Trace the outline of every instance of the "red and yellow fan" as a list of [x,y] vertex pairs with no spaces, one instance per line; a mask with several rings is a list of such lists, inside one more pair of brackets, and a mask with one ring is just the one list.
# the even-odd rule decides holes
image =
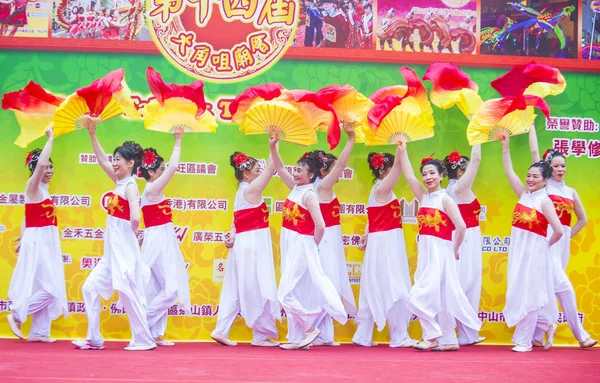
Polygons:
[[56,111],[54,117],[54,131],[56,136],[66,134],[77,129],[86,128],[90,123],[97,124],[123,114],[129,117],[138,119],[140,116],[131,98],[131,93],[127,85],[124,80],[124,71],[122,68],[109,73],[105,76],[93,82],[90,86],[79,89],[65,100]]
[[44,135],[45,131],[53,122],[55,112],[65,99],[48,93],[39,85],[31,81],[22,90],[6,93],[2,99],[2,108],[6,110],[12,110],[21,128],[21,132],[14,144],[20,147],[25,148],[31,142]]
[[182,128],[186,132],[215,132],[217,128],[216,118],[207,108],[203,90],[204,83],[200,80],[188,85],[170,84],[165,83],[160,74],[151,67],[148,67],[146,72],[148,84],[155,99],[149,102],[143,109],[144,123],[146,129],[151,130],[171,133],[177,128]]
[[230,111],[235,120],[240,122],[240,131],[247,135],[258,134],[267,134],[272,137],[276,137],[281,140],[305,146],[315,144],[317,140],[315,128],[309,125],[302,111],[293,102],[278,99],[283,89],[280,85],[272,83],[249,88],[237,97],[230,105]]
[[530,63],[513,67],[510,71],[491,82],[492,87],[498,91],[503,97],[516,96],[522,94],[536,96],[542,98],[551,95],[557,95],[563,92],[566,87],[566,81],[559,69],[546,65],[530,62]]
[[532,126],[536,116],[534,112],[534,107],[539,108],[548,119],[549,113],[549,107],[542,98],[531,95],[518,95],[520,96],[506,97],[499,99],[492,99],[484,102],[477,112],[473,115],[467,129],[467,137],[470,145],[480,144],[501,139],[502,135],[509,135],[509,136],[528,133]]
[[405,79],[407,87],[399,86],[382,88],[371,96],[371,100],[376,100],[374,105],[368,113],[368,123],[370,128],[365,129],[365,145],[369,146],[380,145],[395,145],[399,143],[424,139],[433,137],[434,133],[433,128],[435,123],[431,106],[427,98],[426,90],[415,72],[403,66],[400,70]]
[[449,63],[436,62],[429,67],[422,79],[432,81],[433,87],[430,93],[430,99],[433,104],[442,109],[448,109],[456,105],[466,117],[470,119],[473,114],[481,107],[483,101],[478,94],[478,85],[472,81],[470,77],[453,64]]
[[333,150],[339,142],[340,138],[340,133],[339,120],[336,112],[331,104],[319,97],[317,93],[304,90],[285,90],[278,99],[289,102],[299,108],[309,126],[314,129],[327,131],[327,140],[330,145],[330,149]]

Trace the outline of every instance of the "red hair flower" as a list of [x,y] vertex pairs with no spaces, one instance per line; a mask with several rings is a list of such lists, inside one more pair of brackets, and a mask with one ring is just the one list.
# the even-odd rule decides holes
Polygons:
[[306,152],[302,155],[301,159],[302,158],[308,157],[309,153],[310,152]]
[[29,165],[32,160],[34,153],[34,151],[30,151],[27,156],[26,158],[25,165]]
[[462,157],[458,151],[453,151],[448,155],[448,159],[451,164],[457,164],[462,161]]
[[247,155],[241,152],[239,152],[239,153],[235,155],[233,159],[237,166],[239,166],[247,162],[248,160],[248,159]]
[[376,154],[372,157],[371,162],[372,167],[376,169],[383,168],[385,161],[386,163],[386,158],[381,154],[379,153],[377,154]]
[[426,157],[421,160],[421,166],[422,166],[426,163],[430,161],[432,161],[435,159],[432,157]]
[[146,149],[145,154],[145,155],[142,161],[142,166],[146,169],[152,168],[157,159],[156,155],[153,151],[147,150]]
[[542,160],[546,161],[547,158],[549,154],[550,154],[555,150],[551,149],[547,149],[544,153],[542,157]]

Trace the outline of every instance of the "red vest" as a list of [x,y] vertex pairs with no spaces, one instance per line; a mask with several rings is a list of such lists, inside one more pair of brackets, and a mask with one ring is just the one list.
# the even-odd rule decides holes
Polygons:
[[471,203],[467,204],[458,204],[459,209],[462,217],[465,222],[467,228],[470,228],[479,226],[479,216],[481,212],[481,206],[476,197]]
[[112,193],[114,192],[109,192],[104,200],[107,200],[107,206],[104,207],[108,212],[108,214],[114,217],[129,221],[130,219],[130,209],[128,201],[117,194]]
[[560,221],[563,226],[569,226],[570,228],[572,216],[574,209],[574,202],[568,198],[557,195],[549,195],[549,197],[552,201],[554,205],[557,214]]
[[516,204],[513,215],[512,226],[517,228],[537,234],[544,237],[547,235],[548,221],[542,213],[533,208],[527,207],[518,203]]
[[288,199],[286,199],[282,208],[283,222],[282,227],[296,232],[303,235],[314,235],[315,225],[307,209]]
[[249,231],[261,229],[269,227],[269,212],[265,202],[257,207],[239,210],[234,212],[234,222],[236,233],[248,232]]
[[34,227],[38,227],[57,226],[57,220],[55,211],[55,207],[51,199],[49,198],[37,203],[29,203],[25,204],[25,224],[26,228]]
[[384,206],[368,206],[367,210],[369,227],[368,232],[379,232],[402,228],[402,216],[401,207],[398,200],[396,198]]
[[336,196],[331,202],[327,203],[320,203],[320,209],[322,213],[325,223],[325,227],[340,226],[340,205],[339,201]]
[[455,227],[448,215],[444,212],[438,209],[429,207],[419,207],[418,214],[419,235],[427,235],[450,241],[452,240],[452,233],[455,229]]
[[146,228],[163,225],[172,222],[172,210],[168,201],[169,200],[164,200],[157,204],[146,205],[141,209],[143,214],[144,222]]

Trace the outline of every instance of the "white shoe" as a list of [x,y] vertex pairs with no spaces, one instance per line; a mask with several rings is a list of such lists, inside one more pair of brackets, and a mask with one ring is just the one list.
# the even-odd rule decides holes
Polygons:
[[532,346],[535,347],[544,347],[544,344],[542,342],[535,340],[532,341]]
[[101,350],[105,348],[103,344],[94,344],[86,340],[75,340],[71,342],[75,347],[76,349],[85,350]]
[[175,345],[175,343],[171,341],[165,340],[161,337],[155,339],[155,343],[157,346],[166,347],[171,347]]
[[284,350],[296,350],[301,349],[308,350],[309,348],[309,346],[300,347],[299,344],[295,343],[287,343],[283,344],[279,344],[279,347]]
[[311,343],[311,346],[324,346],[339,347],[341,343],[333,341],[331,342],[325,342],[318,340],[316,340]]
[[129,344],[126,348],[125,346],[124,350],[129,351],[144,351],[153,350],[157,348],[157,344],[153,343],[149,345],[135,345]]
[[30,336],[27,338],[27,342],[34,342],[49,343],[53,343],[57,340],[49,337],[36,337]]
[[589,348],[595,346],[598,342],[599,341],[595,340],[590,337],[585,341],[579,343],[581,348]]
[[461,347],[457,344],[445,344],[443,345],[439,345],[436,347],[431,348],[431,351],[458,351],[460,348]]
[[258,341],[253,340],[251,343],[252,346],[259,347],[276,347],[280,345],[280,343],[276,341],[270,339],[266,339],[268,340]]
[[550,328],[546,333],[546,341],[544,345],[544,349],[548,350],[549,349],[553,346],[554,338],[558,328],[557,324],[553,324]]
[[309,350],[311,346],[309,346],[311,345],[300,348],[300,350]]
[[301,348],[309,345],[316,340],[316,338],[320,335],[321,331],[317,328],[316,327],[311,331],[307,332],[304,337],[299,343],[299,348]]
[[487,339],[485,337],[481,337],[481,336],[477,338],[477,340],[471,343],[459,343],[460,346],[470,346],[478,344],[483,342]]
[[211,338],[217,342],[225,346],[237,346],[237,343],[232,341],[227,338],[220,335],[215,331],[213,331],[210,335]]
[[413,346],[414,349],[423,351],[425,350],[429,350],[433,348],[438,347],[438,343],[437,340],[433,341],[424,340]]
[[389,347],[392,348],[411,348],[419,343],[417,340],[410,339],[398,344],[392,344],[390,341]]
[[514,347],[513,346],[512,351],[517,352],[530,352],[532,351],[532,347],[531,346],[523,345],[518,345]]
[[20,339],[23,339],[23,335],[21,329],[21,325],[16,319],[12,313],[7,316],[7,320],[10,328],[14,335]]

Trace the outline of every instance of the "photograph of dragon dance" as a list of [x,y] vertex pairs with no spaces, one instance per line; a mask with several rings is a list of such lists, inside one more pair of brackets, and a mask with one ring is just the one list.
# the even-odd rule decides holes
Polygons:
[[94,39],[111,40],[152,40],[145,23],[144,0],[55,0],[55,12],[52,25],[52,37],[59,38]]
[[476,33],[477,17],[476,0],[453,1],[449,0],[422,0],[410,2],[403,2],[396,0],[379,0],[378,5],[377,24],[376,28],[377,50],[415,52],[451,53],[458,54],[475,54],[477,44]]
[[503,0],[481,0],[480,54],[546,57],[559,58],[577,58],[577,34],[578,22],[577,1],[573,0],[566,1],[562,0],[528,0],[520,2],[507,2]]
[[600,18],[598,15],[600,12],[600,1],[596,0],[582,0],[582,52],[581,59],[586,60],[600,60]]

